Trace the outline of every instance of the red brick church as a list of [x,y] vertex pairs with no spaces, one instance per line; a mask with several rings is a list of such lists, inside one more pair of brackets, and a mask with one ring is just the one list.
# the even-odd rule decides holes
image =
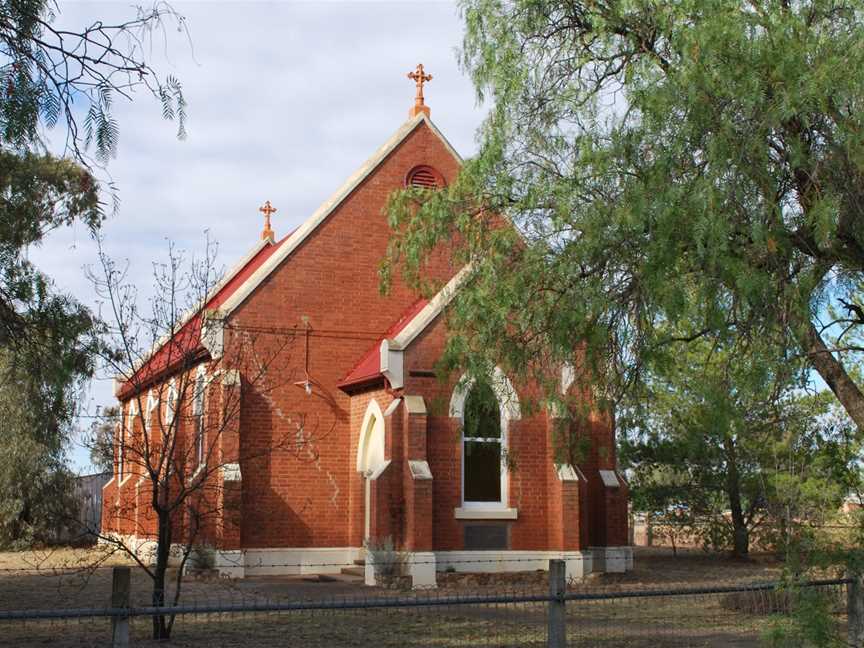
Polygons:
[[[209,294],[203,308],[185,319],[174,338],[157,347],[130,380],[121,381],[116,389],[122,412],[113,478],[103,489],[103,531],[143,550],[156,534],[146,476],[121,441],[155,434],[173,421],[179,441],[172,451],[186,453],[187,478],[211,481],[214,517],[201,528],[202,537],[216,549],[216,566],[230,576],[337,572],[366,558],[365,544],[389,538],[409,557],[407,570],[416,586],[434,586],[437,571],[526,571],[546,568],[549,558],[564,558],[569,575],[578,577],[594,571],[623,571],[633,566],[627,527],[627,485],[617,470],[613,423],[598,412],[589,416],[590,451],[581,465],[555,465],[552,444],[555,410],[527,410],[523,403],[537,394],[536,386],[496,369],[483,386],[455,374],[444,383],[434,372],[446,340],[446,308],[469,270],[454,267],[444,249],[427,269],[444,287],[431,298],[420,297],[396,279],[388,295],[379,294],[379,270],[390,232],[384,210],[390,193],[405,186],[440,187],[456,179],[462,160],[431,120],[422,95],[422,83],[430,78],[417,68],[417,97],[408,120],[301,226],[280,240],[270,228],[270,202],[263,207],[266,223],[260,242]],[[219,404],[236,403],[236,415],[215,434],[206,423]],[[562,392],[583,393],[566,368],[560,372]],[[237,350],[254,338],[254,360],[242,359]],[[193,386],[183,397],[177,387],[184,380]],[[374,571],[367,560],[367,582],[374,582]],[[514,467],[504,457],[508,455],[519,457]]]

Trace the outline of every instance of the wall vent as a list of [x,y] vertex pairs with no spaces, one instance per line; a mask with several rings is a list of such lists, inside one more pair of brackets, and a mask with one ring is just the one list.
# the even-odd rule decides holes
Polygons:
[[421,165],[413,168],[408,174],[406,178],[406,186],[416,188],[436,189],[443,186],[443,177],[433,168],[425,165]]

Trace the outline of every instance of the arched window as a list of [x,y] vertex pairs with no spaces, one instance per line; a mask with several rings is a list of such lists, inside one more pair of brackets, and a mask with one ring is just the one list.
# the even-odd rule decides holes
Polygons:
[[505,426],[500,405],[491,387],[487,384],[478,382],[471,386],[464,403],[463,418],[462,452],[463,460],[463,502],[469,505],[473,503],[494,504],[506,504],[504,469],[503,465],[505,446]]
[[152,415],[154,411],[157,407],[157,400],[153,389],[150,389],[147,400],[146,411],[146,417],[144,425],[145,431],[149,430],[152,420]]
[[118,453],[119,458],[118,465],[119,478],[122,482],[127,472],[127,446],[134,438],[134,421],[138,413],[136,400],[132,400],[129,404],[127,416],[127,422],[125,426],[121,424]]
[[177,403],[178,393],[175,379],[172,379],[169,384],[167,396],[165,419],[168,426],[172,426],[175,420],[176,416]]
[[195,425],[195,457],[197,466],[204,464],[205,458],[205,399],[206,377],[205,371],[203,365],[197,370],[193,399],[193,410],[192,412]]

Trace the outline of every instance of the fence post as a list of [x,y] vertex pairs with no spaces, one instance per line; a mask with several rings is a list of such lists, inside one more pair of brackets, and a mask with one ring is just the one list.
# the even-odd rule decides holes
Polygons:
[[564,560],[549,560],[549,586],[548,621],[547,648],[566,648],[566,615],[564,594],[566,593],[566,573]]
[[848,575],[850,581],[847,586],[848,641],[849,648],[864,648],[864,577],[859,573],[855,571],[850,571]]
[[[130,567],[113,567],[111,602],[111,608],[130,608],[130,587],[131,571]],[[129,616],[122,617],[112,616],[112,648],[129,648]]]

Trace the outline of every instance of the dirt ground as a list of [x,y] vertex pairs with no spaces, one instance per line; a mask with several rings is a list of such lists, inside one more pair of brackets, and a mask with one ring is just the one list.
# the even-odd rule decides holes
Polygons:
[[[243,614],[198,614],[179,617],[170,645],[187,647],[222,646],[226,648],[284,646],[327,648],[334,646],[416,647],[487,646],[497,648],[546,645],[546,603],[466,606],[440,605],[425,607]],[[773,621],[767,614],[744,613],[729,607],[722,594],[694,596],[569,602],[567,606],[569,645],[581,647],[654,648],[658,646],[753,647],[760,645],[760,637]],[[118,556],[104,556],[84,551],[63,550],[54,552],[0,553],[0,610],[105,607],[110,602],[111,566],[128,563]],[[725,585],[777,580],[782,566],[764,555],[744,562],[687,550],[674,557],[669,550],[636,548],[634,570],[626,575],[595,575],[570,586],[574,591],[587,592]],[[364,587],[353,578],[271,577],[239,579],[184,580],[182,603],[193,604],[336,599],[368,600],[411,593]],[[52,645],[66,648],[107,645],[111,623],[104,618],[45,622],[0,621],[0,646]],[[416,596],[437,598],[455,594],[548,592],[547,576],[543,571],[508,575],[466,574],[439,574],[439,588],[433,592],[420,592]],[[150,579],[139,567],[133,570],[132,605],[147,605],[150,597]],[[157,646],[148,639],[148,620],[135,619],[132,627],[133,646]]]

